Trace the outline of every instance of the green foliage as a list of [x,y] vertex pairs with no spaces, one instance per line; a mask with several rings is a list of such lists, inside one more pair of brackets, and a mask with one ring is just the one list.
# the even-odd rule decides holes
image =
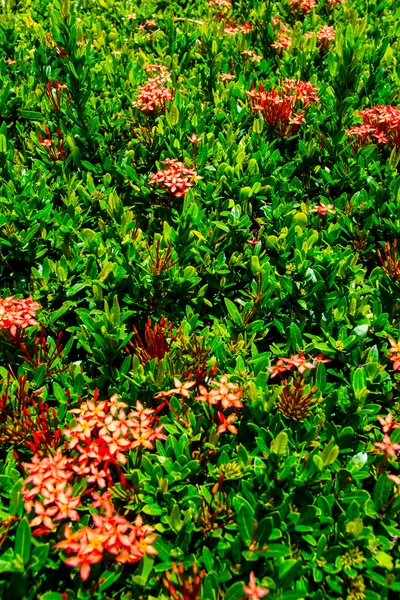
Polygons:
[[[397,61],[400,10],[395,0],[349,0],[334,7],[323,0],[310,12],[295,12],[290,2],[241,0],[227,12],[202,2],[155,2],[6,0],[0,14],[0,254],[1,296],[31,297],[42,305],[36,316],[43,328],[30,324],[19,343],[8,336],[8,324],[0,329],[0,598],[54,600],[171,599],[167,571],[176,588],[199,577],[199,589],[181,600],[241,600],[251,572],[273,600],[395,600],[400,591],[398,452],[382,448],[385,432],[394,446],[400,443],[399,427],[385,428],[376,418],[400,420],[397,344],[400,340],[398,240],[400,236],[400,148],[372,140],[358,148],[347,131],[361,122],[358,111],[378,105],[398,106],[400,77]],[[64,520],[47,537],[34,535],[30,523],[36,514],[25,503],[25,467],[35,453],[55,452],[59,427],[63,451],[68,452],[65,427],[73,428],[81,401],[93,398],[95,388],[103,400],[115,394],[133,410],[138,400],[156,413],[167,439],[127,452],[127,464],[110,466],[112,482],[106,481],[118,514],[133,522],[138,514],[156,532],[155,554],[123,565],[110,554],[92,566],[86,582],[54,545],[64,538]],[[253,83],[270,91],[288,78],[312,82],[320,99],[308,105],[301,126],[282,137],[249,101]],[[145,70],[160,64],[171,74],[162,83],[175,93],[157,112],[141,111],[136,103],[142,85],[160,72]],[[184,194],[176,196],[151,179],[166,167],[165,159],[176,159],[194,173]],[[241,390],[239,405],[226,411],[200,397],[226,374],[231,393]],[[26,394],[28,415],[33,415],[40,401],[50,422],[51,438],[40,438],[49,423],[29,429],[18,403]],[[86,527],[95,510],[87,504],[95,485],[82,480],[73,490],[81,498],[79,527]],[[290,29],[291,46],[279,50],[270,45],[279,39],[278,14]],[[325,25],[335,27],[335,39],[324,48],[316,33]],[[196,382],[186,394],[167,392],[188,381]],[[248,21],[252,30],[230,35],[225,25],[243,28]],[[56,97],[55,81],[66,86]]]

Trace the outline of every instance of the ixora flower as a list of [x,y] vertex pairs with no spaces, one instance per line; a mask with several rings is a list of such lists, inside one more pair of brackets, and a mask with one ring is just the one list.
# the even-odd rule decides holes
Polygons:
[[142,112],[147,115],[154,115],[161,112],[165,112],[166,108],[167,102],[172,102],[174,97],[174,90],[166,87],[166,84],[170,77],[168,71],[161,69],[158,75],[148,80],[146,85],[138,87],[139,93],[137,100],[133,102],[133,106],[137,107]]
[[387,355],[387,358],[392,361],[393,365],[393,370],[399,370],[400,368],[400,342],[396,342],[391,338],[389,338],[389,342],[391,346],[390,349],[390,354]]
[[187,167],[184,163],[180,162],[176,159],[166,159],[162,161],[166,166],[166,168],[160,170],[156,173],[151,175],[149,182],[150,185],[157,185],[166,191],[170,197],[184,197],[189,189],[193,186],[193,182],[201,178],[197,174],[194,167]]
[[[317,41],[319,44],[320,52],[323,52],[327,50],[330,44],[335,38],[336,32],[334,28],[329,26],[323,26],[317,33],[316,31]],[[305,39],[310,39],[314,34],[314,32],[309,32],[304,35]]]
[[243,590],[247,596],[248,599],[253,600],[257,600],[264,597],[269,593],[269,589],[257,586],[256,580],[254,572],[250,572],[249,584],[246,586],[244,586]]
[[260,112],[270,127],[276,131],[280,136],[285,137],[293,135],[304,121],[305,109],[313,103],[320,100],[317,94],[318,88],[309,82],[298,81],[293,79],[285,79],[279,87],[275,87],[270,91],[266,90],[260,82],[257,88],[253,82],[251,91],[246,92],[251,100],[253,112],[257,115]]
[[355,138],[354,149],[371,144],[383,144],[400,148],[400,109],[394,106],[377,105],[372,108],[366,109],[356,113],[363,118],[363,124],[352,127],[346,132],[347,136]]
[[382,427],[382,430],[384,434],[390,434],[390,433],[393,429],[400,428],[400,424],[393,420],[393,414],[389,413],[386,418],[378,417],[377,418],[379,422]]
[[122,564],[139,562],[146,555],[154,555],[158,554],[153,545],[157,536],[153,534],[154,528],[143,524],[142,516],[138,515],[132,524],[125,517],[117,515],[111,500],[111,494],[106,492],[101,496],[96,493],[92,493],[92,507],[99,510],[99,514],[91,514],[94,524],[93,528],[87,526],[74,532],[68,524],[65,528],[65,539],[54,546],[64,550],[67,554],[74,555],[64,561],[70,567],[79,567],[81,579],[86,582],[90,574],[91,565],[97,564],[103,560],[104,555]]
[[241,54],[247,59],[254,63],[259,63],[263,60],[263,56],[257,54],[252,50],[243,50]]
[[303,15],[308,13],[314,8],[317,6],[316,0],[290,0],[290,3],[295,12],[301,12]]
[[400,444],[394,443],[391,442],[390,437],[386,434],[385,434],[382,442],[375,442],[374,445],[377,448],[384,451],[385,454],[394,457],[396,457],[396,453],[400,450]]
[[334,205],[332,204],[325,204],[321,202],[320,203],[316,208],[310,209],[310,212],[315,212],[322,216],[324,216],[328,213],[333,214],[335,214]]
[[18,336],[18,332],[31,325],[37,325],[36,311],[42,307],[38,302],[34,302],[31,297],[18,299],[13,296],[10,296],[4,299],[0,299],[0,329],[7,329],[10,336],[14,341]]

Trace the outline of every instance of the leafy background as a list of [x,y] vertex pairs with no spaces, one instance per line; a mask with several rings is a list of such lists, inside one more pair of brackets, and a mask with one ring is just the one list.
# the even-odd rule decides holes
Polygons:
[[[26,376],[30,392],[44,386],[41,396],[56,410],[60,424],[70,421],[69,409],[98,389],[103,399],[116,393],[132,407],[137,399],[155,409],[154,395],[173,386],[173,380],[206,361],[207,371],[217,363],[219,377],[225,374],[244,391],[238,435],[216,433],[216,427],[205,423],[202,407],[192,402],[193,426],[185,429],[170,410],[159,412],[168,439],[126,466],[126,475],[133,487],[130,493],[112,488],[116,506],[134,518],[138,512],[157,532],[157,555],[123,569],[111,561],[96,566],[85,584],[54,547],[62,528],[49,539],[31,537],[20,493],[24,476],[18,462],[33,457],[22,442],[3,442],[0,482],[2,530],[0,565],[0,597],[52,600],[83,598],[170,598],[161,581],[165,571],[181,561],[187,574],[195,563],[205,570],[200,598],[239,600],[252,570],[273,599],[397,599],[400,589],[398,487],[390,481],[372,444],[383,439],[376,416],[399,415],[398,377],[387,358],[388,338],[399,339],[399,277],[389,275],[378,258],[385,244],[399,238],[399,150],[371,144],[355,152],[345,130],[359,122],[355,112],[378,104],[399,104],[398,43],[400,10],[395,1],[349,0],[333,9],[322,0],[311,13],[296,16],[288,2],[234,2],[233,20],[254,25],[251,33],[229,36],[207,3],[87,1],[68,3],[25,0],[3,3],[0,19],[0,253],[1,297],[30,295],[41,304],[40,318],[51,348],[61,331],[65,369],[52,375],[23,361],[20,349],[4,341],[0,347],[2,378]],[[292,138],[279,138],[251,109],[246,93],[254,82],[262,81],[269,90],[287,76],[316,84],[320,101],[308,109],[306,122]],[[318,389],[318,401],[302,421],[290,420],[278,409],[282,385],[266,369],[278,359],[301,351],[314,357],[321,352],[332,361],[304,374],[307,383]],[[167,204],[147,181],[167,157],[194,165],[192,133],[203,139],[197,144],[196,171],[201,178],[185,196]],[[160,63],[170,70],[175,97],[164,113],[148,118],[132,105],[147,77],[142,65]],[[175,340],[163,360],[140,361],[132,349],[135,326],[142,337],[149,317],[153,325],[163,317],[174,323]],[[46,126],[55,138],[58,127],[65,137],[66,160],[53,162],[38,141]],[[271,46],[277,34],[270,17],[279,15],[293,30],[293,45],[279,55]],[[323,55],[305,34],[324,25],[335,27],[336,39]],[[54,112],[44,92],[48,80],[66,83],[68,92],[59,114]],[[203,505],[218,509],[211,491],[223,473],[226,477],[216,496],[223,508],[209,528]],[[321,202],[333,205],[335,213],[323,217],[309,211]],[[240,53],[249,48],[264,58],[253,64]],[[139,30],[138,25],[154,17],[156,26]],[[385,468],[397,474],[397,460],[390,458]],[[224,84],[219,75],[230,72],[236,78]]]

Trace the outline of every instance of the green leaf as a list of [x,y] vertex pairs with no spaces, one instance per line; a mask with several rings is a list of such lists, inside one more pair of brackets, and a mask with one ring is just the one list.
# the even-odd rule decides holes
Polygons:
[[224,300],[226,306],[229,314],[229,315],[235,324],[242,325],[243,323],[242,318],[235,304],[229,299],[225,297]]
[[4,134],[0,134],[0,153],[6,153],[7,151],[7,140],[5,135]]
[[288,435],[285,431],[281,431],[278,435],[273,441],[271,445],[271,451],[275,454],[282,456],[286,454],[287,453],[288,441]]
[[17,528],[14,549],[14,553],[22,558],[24,565],[28,564],[30,556],[31,544],[31,531],[28,520],[25,516],[20,522]]
[[[102,592],[104,591],[116,582],[122,574],[121,570],[109,570],[102,572],[101,583],[99,587],[99,591]],[[140,568],[140,563],[139,565],[138,572]],[[140,585],[139,581],[136,582]],[[153,564],[153,559],[151,559],[151,560]],[[140,577],[137,578],[140,579]]]
[[284,587],[287,587],[291,583],[295,576],[301,572],[302,566],[302,562],[299,558],[298,560],[294,559],[288,559],[280,566],[278,576],[279,580],[283,583]]
[[35,574],[39,572],[44,565],[46,564],[49,553],[49,544],[39,544],[33,548],[31,555],[31,561],[29,567]]
[[299,328],[296,324],[292,322],[290,325],[290,329],[289,340],[292,348],[294,352],[297,352],[302,349],[303,345],[302,333],[301,332]]
[[178,504],[174,504],[174,505],[171,512],[170,519],[170,523],[173,530],[178,533],[181,529],[182,528],[181,517],[181,513]]
[[40,112],[22,109],[19,112],[19,113],[21,117],[26,119],[33,120],[41,121],[43,119],[43,115]]
[[327,466],[331,464],[335,461],[339,454],[339,446],[334,443],[334,438],[332,438],[320,455],[321,458],[324,466]]
[[248,503],[241,505],[237,514],[237,518],[239,533],[244,543],[247,547],[250,546],[252,540],[254,520],[253,518],[254,512],[249,506]]
[[[145,587],[152,570],[154,561],[154,557],[145,555],[141,560],[138,566],[136,573],[132,578],[135,583],[141,587]],[[120,576],[121,572],[119,572],[118,577]]]
[[392,489],[392,483],[389,479],[386,473],[383,473],[378,479],[375,484],[373,494],[373,499],[375,506],[378,511],[382,510],[386,505],[389,499]]

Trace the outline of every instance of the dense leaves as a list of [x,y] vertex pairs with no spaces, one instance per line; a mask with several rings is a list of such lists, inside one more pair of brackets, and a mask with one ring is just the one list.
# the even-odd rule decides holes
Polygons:
[[269,597],[278,600],[395,600],[400,593],[399,494],[400,407],[398,401],[400,358],[399,285],[400,281],[399,72],[397,61],[400,9],[394,0],[327,0],[154,2],[9,0],[3,4],[0,20],[0,452],[0,597],[31,600],[119,599],[228,600]]

